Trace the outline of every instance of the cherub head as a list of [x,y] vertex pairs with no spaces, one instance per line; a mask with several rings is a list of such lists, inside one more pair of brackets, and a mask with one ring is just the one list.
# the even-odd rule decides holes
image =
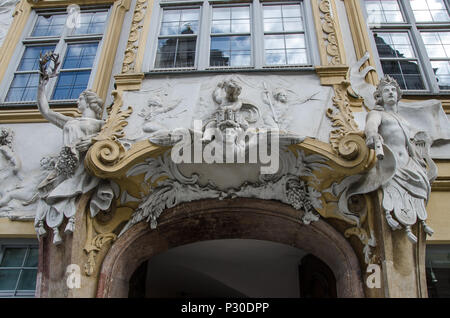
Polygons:
[[8,146],[10,149],[12,146],[13,136],[14,134],[12,130],[11,129],[2,127],[1,129],[0,127],[0,146]]
[[242,87],[234,80],[236,79],[231,78],[223,83],[223,87],[225,91],[227,100],[232,102],[237,101],[242,89]]
[[103,104],[102,98],[101,100],[96,93],[88,89],[88,90],[83,91],[80,95],[78,99],[78,108],[83,115],[83,117],[87,117],[92,118],[101,119],[103,110],[102,108]]
[[273,95],[274,99],[282,103],[286,103],[287,101],[287,93],[285,89],[281,88],[277,88],[273,93]]
[[400,100],[402,96],[402,92],[396,80],[389,75],[385,75],[378,85],[376,90],[374,94],[375,101],[377,106],[385,107],[387,105],[396,105]]

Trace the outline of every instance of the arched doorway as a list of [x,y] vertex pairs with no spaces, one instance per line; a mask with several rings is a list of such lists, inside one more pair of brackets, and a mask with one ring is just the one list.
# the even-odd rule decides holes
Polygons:
[[[295,298],[301,295],[313,295],[317,294],[316,290],[324,285],[311,285],[309,279],[304,281],[300,282],[301,276],[309,277],[310,267],[300,267],[303,261],[309,259],[313,256],[298,248],[283,244],[268,241],[241,239],[224,239],[198,242],[176,247],[157,255],[142,263],[130,278],[129,297],[165,298],[202,297],[200,298],[216,297],[229,298],[233,297],[270,298]],[[326,276],[325,283],[331,287],[335,296],[336,284],[335,279],[328,280]],[[333,294],[324,289],[320,295]],[[300,293],[300,284],[304,288]]]
[[352,248],[345,238],[331,226],[322,219],[309,225],[305,225],[300,222],[303,213],[279,202],[254,199],[235,199],[231,200],[205,200],[182,204],[174,208],[167,210],[161,215],[157,229],[151,230],[147,223],[139,223],[129,230],[116,241],[103,262],[99,280],[97,297],[128,297],[129,291],[130,279],[140,265],[148,260],[173,248],[193,243],[206,241],[236,239],[267,241],[282,244],[296,248],[315,256],[325,263],[331,270],[336,280],[337,297],[364,297],[358,260]]

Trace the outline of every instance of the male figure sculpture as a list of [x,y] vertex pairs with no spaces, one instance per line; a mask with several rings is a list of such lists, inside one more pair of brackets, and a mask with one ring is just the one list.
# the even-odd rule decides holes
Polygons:
[[[395,80],[387,75],[380,82],[374,94],[377,106],[367,115],[365,131],[367,146],[376,150],[379,161],[379,169],[388,169],[393,171],[393,175],[382,183],[383,197],[382,205],[386,215],[386,220],[392,229],[400,229],[404,226],[409,239],[413,242],[417,242],[417,237],[411,232],[411,226],[420,220],[426,233],[432,235],[433,231],[425,222],[427,216],[425,205],[429,198],[431,188],[430,183],[436,178],[436,168],[429,156],[430,141],[425,132],[418,132],[414,133],[404,118],[398,114],[398,103],[401,98],[401,89]],[[390,161],[384,160],[384,152],[391,152],[394,160]]]

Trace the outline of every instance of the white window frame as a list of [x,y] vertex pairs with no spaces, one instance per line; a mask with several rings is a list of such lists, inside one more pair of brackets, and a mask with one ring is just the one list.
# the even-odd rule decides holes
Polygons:
[[[405,94],[414,95],[418,95],[426,93],[440,95],[446,95],[450,94],[450,89],[440,89],[431,65],[431,60],[428,55],[420,33],[422,31],[446,31],[450,32],[450,22],[443,23],[427,22],[416,22],[413,11],[408,0],[397,0],[405,22],[401,23],[388,23],[380,24],[380,27],[367,25],[370,36],[370,40],[372,47],[378,73],[384,75],[373,34],[374,31],[381,32],[394,32],[399,31],[408,32],[413,49],[417,57],[422,78],[425,88],[424,90],[404,90]],[[365,4],[365,0],[360,0],[366,21],[368,21],[368,15]],[[448,12],[450,13],[450,0],[443,0]]]
[[[98,43],[97,52],[91,68],[91,72],[87,88],[91,88],[94,80],[103,44],[105,34],[106,34],[111,13],[111,6],[95,6],[81,7],[82,12],[97,12],[100,10],[107,12],[103,34],[83,35],[67,35],[68,27],[64,28],[63,33],[59,36],[52,36],[30,37],[39,15],[50,14],[58,14],[66,12],[65,8],[40,9],[36,9],[32,11],[25,27],[20,41],[15,50],[13,55],[20,58],[10,61],[4,78],[0,86],[0,107],[31,106],[36,105],[36,101],[22,101],[6,102],[5,100],[8,93],[18,67],[25,51],[28,46],[37,45],[47,45],[56,44],[55,53],[59,54],[61,63],[58,72],[60,72],[65,56],[67,50],[68,44],[86,43],[93,42]],[[51,99],[59,77],[55,77],[50,79],[47,85],[45,93],[49,101],[49,105],[72,105],[76,104],[77,99],[55,100]]]
[[[232,70],[236,71],[255,70],[269,70],[292,69],[299,70],[304,69],[311,70],[313,66],[320,65],[317,40],[315,34],[315,28],[310,0],[286,0],[282,1],[262,0],[248,0],[226,3],[221,0],[160,0],[154,2],[152,13],[149,38],[146,44],[143,67],[144,72],[156,73],[161,72],[200,71],[223,71]],[[303,18],[305,39],[307,50],[308,64],[302,65],[265,65],[264,49],[263,4],[292,4],[300,2]],[[212,6],[238,6],[241,5],[250,5],[251,66],[210,66],[210,46],[212,15]],[[196,57],[194,67],[183,68],[179,67],[171,68],[155,68],[155,64],[157,47],[162,18],[162,13],[164,8],[187,8],[200,5],[199,30],[197,35],[196,52]]]
[[[26,253],[25,260],[29,252],[29,248],[39,248],[39,244],[38,240],[34,239],[0,239],[0,264],[2,260],[4,252],[6,248],[28,248]],[[11,291],[5,292],[7,291],[0,291],[0,298],[17,297],[26,297],[30,298],[35,297],[35,291],[24,291],[18,292],[17,288],[17,284],[15,289],[11,294]],[[20,280],[20,275],[17,282],[18,283]],[[23,268],[23,266],[20,267]]]

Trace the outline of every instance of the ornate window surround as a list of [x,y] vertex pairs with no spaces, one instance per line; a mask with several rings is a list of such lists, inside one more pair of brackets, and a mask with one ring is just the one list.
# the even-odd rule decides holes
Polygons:
[[[100,49],[98,62],[91,87],[104,100],[107,96],[107,92],[111,77],[113,64],[119,41],[118,33],[120,34],[124,20],[125,14],[130,8],[132,0],[40,0],[36,1],[32,0],[20,0],[15,9],[13,14],[14,18],[7,35],[0,50],[0,65],[8,65],[13,58],[17,46],[20,42],[24,31],[28,24],[34,10],[39,9],[66,8],[69,4],[88,5],[111,5],[108,21],[104,32],[103,43]],[[10,109],[0,110],[0,123],[45,122],[37,109],[25,109]],[[77,116],[79,113],[76,107],[65,107],[54,110],[70,116]],[[0,81],[4,80],[7,67],[0,69]]]

